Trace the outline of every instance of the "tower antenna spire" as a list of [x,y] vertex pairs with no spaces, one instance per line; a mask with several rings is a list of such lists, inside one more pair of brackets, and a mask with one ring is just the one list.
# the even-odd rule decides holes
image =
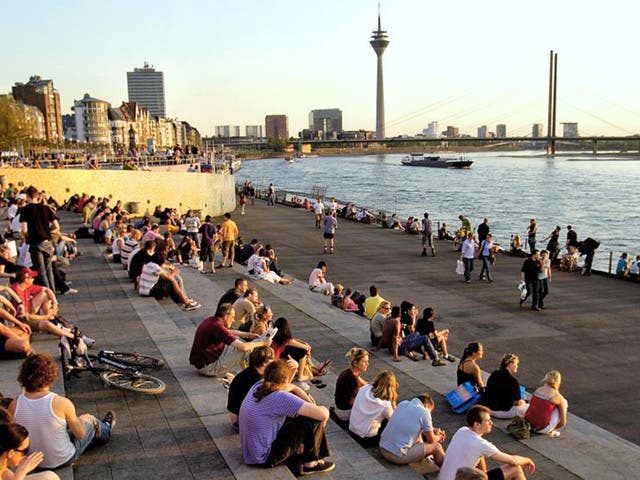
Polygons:
[[377,31],[372,32],[372,36],[370,43],[376,54],[377,58],[377,81],[376,104],[376,138],[381,140],[385,138],[385,122],[384,99],[383,73],[382,56],[389,43],[387,33],[381,29],[380,3],[378,3],[378,27]]

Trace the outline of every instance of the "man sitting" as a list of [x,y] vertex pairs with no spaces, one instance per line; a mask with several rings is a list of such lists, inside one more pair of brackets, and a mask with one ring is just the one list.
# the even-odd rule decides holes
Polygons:
[[236,330],[229,330],[235,318],[235,312],[232,305],[227,302],[219,305],[214,316],[206,318],[197,328],[189,358],[190,364],[196,368],[199,374],[206,376],[217,376],[235,369],[239,366],[243,353],[250,352],[258,347],[271,345],[271,338],[267,337],[264,341],[244,342],[237,338],[256,339],[257,335]]
[[429,455],[433,455],[435,464],[441,467],[445,456],[444,450],[441,444],[445,439],[445,432],[440,429],[434,428],[431,415],[435,407],[434,403],[429,394],[424,393],[412,399],[400,402],[382,433],[379,447],[381,455],[390,462],[396,464],[407,464],[421,461]]
[[313,269],[309,277],[308,284],[311,291],[321,293],[325,295],[330,295],[334,292],[334,287],[332,283],[326,281],[325,275],[327,270],[327,265],[324,261],[320,261],[315,269]]
[[234,283],[234,288],[230,289],[220,298],[218,303],[218,307],[224,303],[228,303],[232,304],[245,293],[249,289],[247,280],[241,277],[237,277]]
[[461,427],[454,435],[447,449],[445,458],[440,471],[439,480],[454,480],[457,470],[462,467],[477,467],[481,470],[486,471],[486,463],[484,457],[488,456],[503,465],[487,472],[489,480],[522,480],[526,478],[523,471],[523,466],[532,474],[535,470],[535,464],[530,458],[517,455],[510,455],[502,452],[494,445],[481,437],[491,432],[493,423],[490,416],[490,410],[486,407],[479,405],[475,405],[468,410],[466,417],[467,426]]
[[249,288],[245,293],[243,297],[237,299],[233,304],[235,315],[234,327],[241,327],[248,323],[249,327],[256,311],[256,307],[260,305],[259,296],[258,292],[256,288]]
[[365,299],[364,304],[364,315],[367,319],[371,320],[373,316],[377,311],[379,306],[385,299],[379,295],[378,289],[374,284],[369,287],[370,296]]
[[197,309],[202,306],[194,300],[189,298],[183,288],[182,281],[178,276],[180,272],[176,267],[165,263],[166,259],[165,254],[157,251],[152,260],[143,265],[138,284],[138,293],[142,296],[151,296],[159,300],[169,297],[176,303],[183,305],[184,311],[189,311]]

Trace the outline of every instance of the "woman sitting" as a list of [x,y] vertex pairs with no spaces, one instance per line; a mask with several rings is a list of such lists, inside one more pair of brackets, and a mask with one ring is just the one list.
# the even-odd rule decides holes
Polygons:
[[540,434],[548,434],[552,437],[556,437],[560,435],[559,429],[566,425],[568,405],[567,401],[559,391],[560,384],[562,379],[559,371],[552,370],[546,374],[540,387],[536,389],[532,396],[529,407],[525,415],[525,419],[531,424],[533,431]]
[[560,270],[563,271],[573,272],[576,271],[579,257],[579,255],[576,247],[570,245],[567,252],[561,257],[560,264]]
[[291,280],[280,276],[269,269],[267,254],[266,249],[262,247],[248,259],[247,264],[249,271],[253,271],[253,274],[259,278],[267,281],[271,283],[279,283],[283,285],[291,284]]
[[417,351],[426,359],[428,354],[433,366],[444,366],[445,362],[440,358],[427,333],[423,334],[416,330],[418,310],[414,304],[405,301],[401,304],[404,311],[401,321],[404,335],[399,346],[398,353],[404,355],[413,360],[418,360]]
[[290,325],[287,319],[283,317],[279,317],[274,323],[274,327],[278,329],[273,338],[271,347],[275,350],[275,358],[289,359],[289,357],[298,362],[298,368],[296,378],[299,386],[307,392],[310,387],[307,381],[311,380],[316,376],[321,376],[326,374],[328,367],[333,363],[330,359],[317,367],[313,365],[311,358],[311,346],[307,343],[293,337]]
[[517,372],[519,365],[519,359],[517,355],[509,353],[502,357],[499,370],[494,370],[488,379],[486,387],[480,403],[491,409],[491,415],[496,418],[509,419],[517,416],[524,417],[529,406],[522,398],[520,386],[518,382],[513,375]]
[[335,392],[334,397],[336,406],[334,412],[337,418],[348,423],[351,410],[357,394],[361,387],[365,386],[368,383],[360,377],[360,374],[367,371],[369,364],[369,355],[366,350],[359,348],[352,348],[345,356],[351,359],[350,367],[341,372],[336,382]]
[[342,291],[343,293],[344,287],[340,284],[338,284],[334,286],[334,291],[331,297],[331,305],[339,308],[342,308],[342,304],[344,297]]
[[466,382],[470,382],[472,386],[474,386],[478,392],[484,391],[485,386],[481,374],[481,370],[477,363],[478,360],[483,358],[483,344],[476,342],[468,344],[464,351],[457,369],[457,385],[461,385]]
[[346,311],[355,312],[359,311],[359,307],[353,299],[352,297],[352,293],[351,289],[347,288],[344,293],[341,305],[341,308]]
[[177,251],[177,257],[178,261],[182,264],[188,264],[192,257],[198,258],[199,250],[194,240],[190,236],[185,235],[182,240],[178,246]]
[[[43,452],[29,452],[30,446],[29,434],[26,428],[18,424],[9,421],[0,423],[0,477],[3,480],[23,480],[27,478],[42,480],[59,480],[58,475],[51,471],[42,471],[38,473],[27,476],[30,472],[37,468],[42,462],[44,458]],[[8,420],[13,418],[10,413],[3,409],[2,416]]]
[[443,223],[439,230],[438,231],[438,239],[441,240],[453,240],[453,237],[448,231],[446,223]]
[[428,307],[423,310],[423,316],[417,321],[416,328],[417,332],[423,335],[427,335],[431,343],[435,350],[442,353],[442,358],[451,362],[455,362],[455,357],[449,354],[448,349],[448,343],[449,329],[437,330],[434,323],[436,312],[434,308]]
[[377,446],[384,426],[395,410],[397,397],[397,382],[394,373],[388,369],[378,375],[372,384],[365,385],[359,390],[353,403],[349,419],[349,430],[360,438],[366,446]]
[[[273,316],[272,311],[268,305],[263,305],[254,311],[253,317],[251,322],[247,322],[250,326],[249,332],[260,336],[264,335],[267,331],[270,326]],[[242,331],[243,325],[238,326]]]
[[267,366],[264,372],[264,381],[256,383],[249,391],[240,408],[239,415],[239,427],[244,463],[252,465],[259,465],[270,468],[283,463],[292,458],[296,460],[299,466],[298,474],[305,475],[329,471],[335,469],[335,464],[323,459],[330,455],[324,426],[329,417],[329,413],[326,407],[316,405],[314,401],[298,388],[289,383],[294,374],[285,360],[275,360]]

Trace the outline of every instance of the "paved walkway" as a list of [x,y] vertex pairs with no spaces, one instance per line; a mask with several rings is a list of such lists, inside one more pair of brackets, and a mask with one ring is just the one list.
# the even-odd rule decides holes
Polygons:
[[[595,378],[610,385],[626,380],[588,375],[574,363],[593,359],[582,348],[568,356],[557,349],[571,350],[574,342],[607,350],[606,337],[619,341],[618,350],[632,372],[638,360],[624,356],[636,351],[628,343],[637,342],[637,327],[631,315],[638,310],[628,309],[625,315],[612,315],[605,300],[595,301],[596,292],[603,291],[602,298],[614,298],[617,312],[624,311],[625,299],[637,307],[638,287],[597,277],[585,278],[557,274],[547,312],[518,311],[515,286],[519,261],[501,256],[494,285],[460,283],[453,272],[454,252],[448,251],[435,259],[418,257],[418,242],[414,237],[341,221],[336,255],[322,257],[319,237],[311,215],[287,207],[254,206],[238,221],[244,237],[274,242],[286,271],[296,275],[297,282],[288,287],[256,282],[263,300],[292,321],[295,334],[309,341],[317,358],[332,357],[336,362],[327,377],[328,389],[311,391],[321,404],[330,404],[336,374],[348,365],[344,353],[353,345],[367,346],[367,322],[355,315],[345,313],[328,305],[327,299],[309,292],[303,280],[321,257],[329,261],[331,278],[364,290],[372,281],[381,286],[383,295],[397,303],[405,297],[422,307],[435,304],[442,318],[440,324],[454,327],[453,352],[458,354],[463,344],[473,339],[482,339],[488,354],[482,365],[489,371],[504,351],[515,350],[522,356],[521,381],[532,387],[548,368],[560,368],[566,376],[563,389],[569,400],[572,414],[563,436],[556,440],[540,437],[517,443],[503,432],[503,421],[489,438],[501,448],[533,457],[539,467],[534,478],[551,479],[592,478],[633,478],[639,447],[600,428],[590,413],[588,392],[579,388]],[[108,265],[94,244],[84,241],[85,254],[68,269],[79,295],[63,298],[63,313],[97,339],[98,347],[132,350],[165,358],[169,368],[157,373],[168,385],[166,393],[155,398],[104,388],[96,378],[88,375],[66,382],[67,393],[80,409],[101,415],[110,408],[118,412],[118,426],[112,441],[105,447],[91,450],[75,465],[75,480],[142,479],[152,475],[160,479],[189,478],[205,479],[262,477],[283,479],[292,477],[287,470],[265,471],[242,466],[238,453],[238,441],[226,422],[224,389],[214,380],[201,378],[187,365],[188,350],[196,325],[213,310],[221,293],[230,287],[243,268],[221,270],[215,275],[201,275],[189,268],[183,271],[188,289],[204,306],[196,312],[183,312],[171,302],[158,302],[136,296],[119,268]],[[368,380],[384,368],[394,368],[399,378],[401,399],[426,391],[436,398],[435,423],[453,434],[464,419],[451,413],[440,394],[452,388],[455,365],[435,369],[426,362],[393,364],[387,354],[373,355]],[[365,470],[373,478],[416,478],[416,473],[407,467],[396,468],[381,460],[375,450],[364,450],[330,421],[329,434],[333,457],[339,468],[323,478],[361,478]],[[572,303],[587,286],[591,290],[587,300],[598,313],[572,314]],[[618,406],[614,397],[604,418],[618,415],[631,425],[627,431],[637,434],[637,419],[622,416],[630,409]],[[604,315],[608,315],[608,329],[591,336],[587,328]],[[629,335],[610,337],[613,322],[627,326]],[[626,397],[632,404],[637,400],[631,391]],[[75,224],[65,222],[69,231]]]

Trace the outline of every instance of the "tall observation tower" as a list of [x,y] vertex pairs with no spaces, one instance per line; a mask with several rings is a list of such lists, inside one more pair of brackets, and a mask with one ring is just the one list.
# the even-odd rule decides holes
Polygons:
[[385,123],[384,100],[383,69],[382,56],[389,43],[386,32],[381,29],[380,9],[378,7],[378,30],[372,32],[372,38],[370,42],[377,56],[377,83],[376,106],[376,139],[385,139]]

